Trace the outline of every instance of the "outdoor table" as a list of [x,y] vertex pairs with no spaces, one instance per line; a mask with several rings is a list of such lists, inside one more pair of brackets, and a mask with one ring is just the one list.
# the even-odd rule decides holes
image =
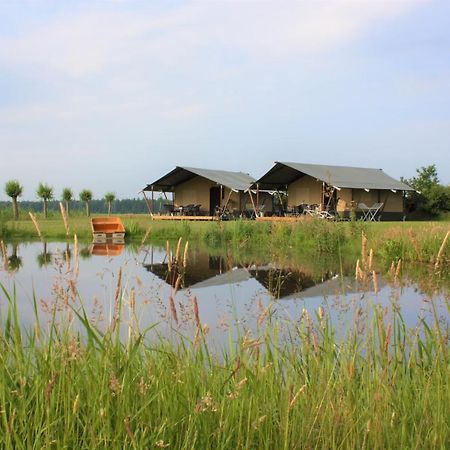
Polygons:
[[376,216],[379,211],[382,207],[384,203],[376,203],[369,207],[364,203],[360,203],[359,202],[358,207],[363,213],[362,221],[376,221]]

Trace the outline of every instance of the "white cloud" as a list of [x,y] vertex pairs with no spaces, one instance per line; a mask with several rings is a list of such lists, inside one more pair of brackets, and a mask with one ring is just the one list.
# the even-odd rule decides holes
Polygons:
[[[319,60],[326,53],[361,38],[378,21],[391,19],[407,12],[416,5],[422,3],[411,0],[385,2],[376,0],[346,1],[325,2],[203,2],[162,9],[143,7],[139,10],[127,11],[112,4],[103,3],[101,8],[85,10],[74,15],[69,13],[53,16],[48,22],[13,37],[0,38],[0,64],[12,71],[41,79],[58,89],[48,97],[30,104],[12,105],[0,111],[0,121],[5,124],[23,121],[68,120],[85,117],[134,113],[157,114],[161,117],[176,120],[183,120],[197,117],[208,110],[209,95],[201,96],[204,80],[225,83],[229,77],[239,76],[249,65],[274,61],[290,61],[304,55]],[[231,64],[227,62],[226,55],[233,55]],[[231,104],[229,96],[223,103]],[[240,63],[232,64],[236,58]]]
[[236,52],[243,52],[247,58],[287,58],[303,54],[316,53],[330,50],[359,38],[378,21],[389,19],[405,13],[421,2],[411,0],[397,1],[335,1],[326,2],[210,2],[190,4],[167,10],[144,9],[137,12],[122,12],[104,4],[102,10],[86,11],[77,15],[57,16],[41,26],[19,36],[0,39],[0,62],[59,72],[74,78],[79,78],[113,68],[119,70],[137,62],[175,65],[193,63],[206,52],[227,48]]

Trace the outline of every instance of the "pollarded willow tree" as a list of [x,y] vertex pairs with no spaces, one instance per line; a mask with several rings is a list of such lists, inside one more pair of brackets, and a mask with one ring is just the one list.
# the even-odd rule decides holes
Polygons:
[[93,196],[92,191],[87,189],[85,189],[81,191],[79,195],[81,202],[82,200],[85,204],[86,210],[86,214],[89,218],[90,214],[90,203],[88,203],[92,200]]
[[18,180],[11,180],[6,182],[5,187],[5,192],[7,196],[11,197],[12,201],[13,213],[14,220],[18,220],[19,216],[19,211],[18,207],[17,198],[22,195],[23,191],[23,187]]
[[41,182],[38,186],[36,193],[39,198],[43,200],[43,209],[44,217],[47,218],[48,214],[48,201],[52,199],[53,199],[53,197],[54,191],[52,186],[46,184]]
[[107,192],[104,197],[104,199],[108,207],[108,215],[111,215],[112,208],[112,204],[116,198],[116,197],[115,193],[111,192]]
[[69,188],[67,187],[63,189],[62,194],[62,201],[64,201],[65,205],[65,209],[68,216],[69,214],[70,203],[73,199],[73,191]]

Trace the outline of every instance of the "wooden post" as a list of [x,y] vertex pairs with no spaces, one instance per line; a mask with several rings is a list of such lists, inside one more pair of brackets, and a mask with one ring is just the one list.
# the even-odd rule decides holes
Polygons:
[[255,219],[257,216],[257,212],[253,198],[251,189],[248,190],[251,201],[255,215]]
[[144,190],[141,191],[143,195],[146,202],[147,207],[150,215],[153,216],[152,210],[148,199],[146,195]]
[[153,187],[152,185],[151,196],[151,208],[153,214],[154,211],[154,192]]
[[280,204],[280,211],[284,216],[285,212],[284,207],[281,195],[279,191],[278,190],[277,188],[276,192],[278,196]]
[[260,207],[259,190],[259,185],[257,182],[256,189],[256,203],[258,214],[258,216],[260,211]]
[[222,209],[221,210],[222,215],[225,211],[230,200],[231,195],[233,191],[232,190],[231,188],[230,191],[226,201]]
[[329,196],[327,204],[325,208],[324,209],[328,211],[332,205],[332,204],[334,200],[333,198],[335,190],[334,185],[329,193]]
[[324,210],[325,196],[325,182],[322,182],[322,197],[321,204],[319,208],[320,211]]

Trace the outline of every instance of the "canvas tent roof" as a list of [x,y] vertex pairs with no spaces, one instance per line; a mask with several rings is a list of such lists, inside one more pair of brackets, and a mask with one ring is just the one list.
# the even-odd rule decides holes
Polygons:
[[335,187],[342,188],[371,189],[413,190],[411,187],[389,176],[381,169],[340,166],[309,164],[286,162],[276,162],[274,167],[273,167],[257,181],[261,189],[277,189],[290,184],[298,179],[303,175],[308,175]]
[[183,167],[177,166],[175,169],[154,182],[148,185],[144,189],[144,191],[149,191],[153,190],[158,191],[173,191],[176,186],[198,176],[202,177],[234,190],[242,191],[247,190],[256,180],[244,172],[233,172],[220,170],[204,169],[188,167]]

